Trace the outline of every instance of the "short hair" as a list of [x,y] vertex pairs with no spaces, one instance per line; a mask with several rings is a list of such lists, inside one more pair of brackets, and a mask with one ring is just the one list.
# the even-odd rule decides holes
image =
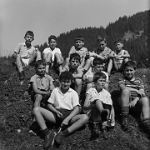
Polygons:
[[81,59],[81,58],[79,54],[77,53],[72,53],[70,56],[69,62],[70,61],[74,58],[74,59],[79,61],[80,63]]
[[60,81],[65,80],[72,80],[73,79],[72,75],[69,71],[65,71],[61,73],[60,78],[59,76]]
[[102,78],[106,80],[107,77],[106,76],[103,72],[98,72],[94,74],[93,83],[94,81],[94,83],[98,81],[98,79]]
[[118,43],[122,43],[123,45],[123,39],[119,38],[115,40],[114,45]]
[[100,58],[97,57],[93,59],[93,66],[100,65],[104,63],[104,62],[105,61]]
[[38,60],[35,64],[35,69],[36,69],[41,65],[46,66],[46,62],[42,60]]
[[50,40],[53,39],[56,41],[57,39],[58,38],[54,35],[50,35],[48,38],[48,42],[52,41]]
[[97,41],[98,42],[104,41],[106,43],[107,42],[106,38],[99,35],[98,34]]
[[123,70],[124,70],[128,67],[132,67],[134,69],[138,68],[137,67],[137,63],[134,61],[130,60],[124,64],[124,66]]
[[79,40],[83,42],[84,42],[84,38],[80,35],[76,37],[75,40],[75,41]]
[[28,34],[29,35],[34,37],[34,35],[33,31],[28,31],[25,33],[25,38]]

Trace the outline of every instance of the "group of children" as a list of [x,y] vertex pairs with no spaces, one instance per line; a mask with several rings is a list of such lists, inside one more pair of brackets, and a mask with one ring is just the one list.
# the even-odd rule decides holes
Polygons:
[[[23,66],[32,64],[35,59],[36,61],[35,66],[36,74],[31,77],[30,83],[33,90],[34,100],[33,112],[36,120],[39,125],[44,136],[44,142],[43,146],[45,150],[50,147],[53,140],[59,145],[62,144],[64,138],[89,122],[93,123],[92,133],[94,136],[98,136],[99,132],[95,126],[95,123],[99,123],[103,133],[105,134],[106,128],[113,128],[115,125],[115,114],[113,104],[109,90],[109,76],[111,75],[111,71],[113,67],[118,71],[122,71],[123,75],[123,79],[119,80],[118,84],[121,92],[117,103],[120,104],[122,117],[121,124],[123,131],[128,130],[128,123],[129,109],[137,107],[141,110],[142,115],[141,121],[143,126],[150,132],[150,113],[149,100],[146,96],[144,90],[143,82],[139,79],[135,77],[136,65],[134,61],[129,60],[130,57],[129,52],[123,49],[123,42],[120,38],[115,41],[115,51],[113,51],[107,47],[106,39],[99,36],[97,40],[98,44],[97,48],[90,52],[84,46],[84,40],[82,36],[75,37],[75,45],[70,48],[69,55],[64,62],[60,49],[56,47],[57,43],[57,38],[52,34],[48,39],[49,47],[43,50],[42,56],[38,49],[35,49],[31,44],[34,38],[34,35],[32,31],[28,31],[25,35],[25,43],[19,44],[15,50],[16,63],[19,73],[19,79],[22,84],[24,80]],[[54,66],[58,69],[60,86],[55,88],[53,79],[49,74],[49,70]],[[55,124],[60,125],[60,131],[56,134],[49,130],[45,122],[46,121]],[[86,99],[80,99],[83,86],[83,84],[86,89],[84,94]]]

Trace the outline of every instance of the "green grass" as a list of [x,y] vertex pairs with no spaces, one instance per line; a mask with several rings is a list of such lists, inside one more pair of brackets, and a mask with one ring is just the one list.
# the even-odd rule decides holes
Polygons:
[[[1,87],[0,94],[0,150],[43,150],[42,146],[43,140],[40,136],[36,136],[28,133],[30,127],[32,123],[32,102],[29,95],[27,93],[28,85],[30,77],[34,74],[34,68],[29,68],[25,70],[26,76],[26,83],[22,86],[19,85],[17,75],[15,68],[11,63],[11,58],[0,58],[0,89]],[[65,139],[64,144],[59,148],[53,148],[51,149],[70,150],[100,150],[98,149],[105,150],[150,150],[150,142],[149,135],[142,130],[139,126],[139,120],[130,115],[129,121],[130,125],[129,132],[124,132],[121,130],[119,118],[119,111],[116,110],[116,124],[115,129],[107,133],[108,139],[103,138],[101,133],[99,138],[95,140],[90,140],[91,133],[87,124],[84,128],[74,133]],[[149,97],[150,89],[149,83],[150,73],[150,69],[141,69],[137,71],[139,76],[143,79],[146,89],[147,94]],[[120,74],[115,74],[111,76],[110,87],[111,91],[118,89],[117,82],[119,78]],[[19,128],[22,132],[17,132]],[[55,78],[55,74],[51,75]]]

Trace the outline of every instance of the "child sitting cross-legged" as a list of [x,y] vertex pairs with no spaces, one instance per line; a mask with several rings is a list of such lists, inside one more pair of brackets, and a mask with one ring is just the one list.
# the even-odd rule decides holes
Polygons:
[[54,81],[52,77],[46,74],[46,63],[42,60],[40,60],[36,62],[35,67],[36,74],[35,75],[31,77],[30,81],[30,85],[33,92],[35,102],[34,100],[34,107],[40,107],[41,105],[41,101],[44,107],[45,104],[46,106],[46,102],[50,96],[51,93],[54,88],[54,86],[53,81]]
[[121,108],[122,118],[121,124],[124,131],[128,130],[128,123],[129,109],[130,109],[134,111],[140,111],[141,113],[141,122],[145,129],[150,133],[150,111],[149,100],[148,98],[145,94],[143,81],[137,77],[135,76],[136,68],[136,63],[133,61],[129,61],[125,64],[123,72],[123,79],[120,79],[119,84],[119,85],[121,92],[121,96],[118,102]]
[[[96,123],[94,122],[100,122],[102,126],[102,131],[107,131],[105,130],[109,121],[108,119],[109,119],[110,114],[112,107],[112,101],[110,93],[106,90],[104,88],[106,81],[106,76],[105,74],[101,72],[96,72],[94,76],[94,80],[95,87],[90,88],[86,93],[86,97],[83,108],[85,113],[88,114],[89,118],[93,123],[93,125]],[[93,131],[94,135],[98,135],[98,133],[99,131],[93,126]]]
[[84,125],[88,120],[88,116],[85,114],[80,114],[80,107],[78,94],[74,90],[70,88],[72,77],[71,73],[67,71],[63,72],[62,72],[60,76],[60,87],[58,87],[53,90],[51,95],[48,101],[47,109],[45,109],[41,107],[35,107],[33,111],[36,118],[36,120],[41,128],[42,132],[44,135],[44,142],[43,146],[45,150],[46,149],[50,147],[54,137],[54,133],[48,129],[45,123],[45,121],[49,121],[52,124],[56,124],[60,123],[62,128],[62,131],[58,133],[55,137],[55,142],[60,145],[61,144],[63,143],[65,137],[72,133]]

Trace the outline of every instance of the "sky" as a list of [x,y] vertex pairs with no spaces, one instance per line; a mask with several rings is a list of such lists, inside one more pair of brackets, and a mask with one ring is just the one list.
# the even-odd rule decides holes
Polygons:
[[132,16],[134,14],[150,9],[150,0],[0,0],[0,56],[7,56],[12,54],[17,44],[24,41],[24,36],[26,31],[30,30],[34,32],[35,38],[32,45],[40,45],[47,41],[47,40],[50,35],[54,35],[58,36],[62,33],[67,32],[76,28],[94,27],[98,27],[102,26],[105,27],[111,22],[115,22],[119,17],[123,17],[124,15],[128,16]]

